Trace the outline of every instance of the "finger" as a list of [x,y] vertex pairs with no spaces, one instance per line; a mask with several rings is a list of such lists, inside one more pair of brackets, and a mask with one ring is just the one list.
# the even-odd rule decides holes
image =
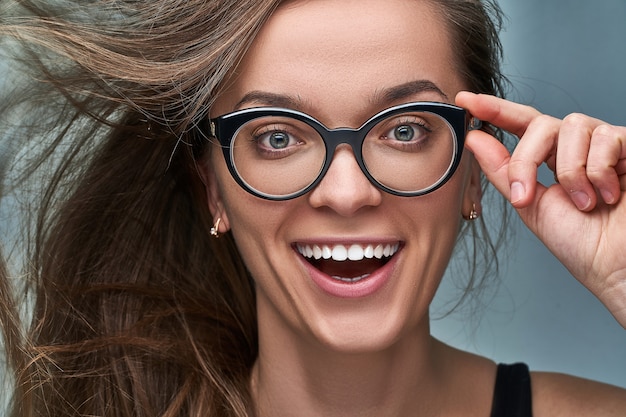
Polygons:
[[532,120],[542,113],[531,107],[523,105],[493,96],[482,94],[476,94],[464,91],[457,94],[455,101],[457,105],[466,109],[474,116],[485,122],[490,123],[519,137],[523,136]]
[[608,204],[613,204],[617,202],[623,189],[620,183],[624,181],[626,165],[626,127],[620,127],[604,124],[600,124],[593,131],[590,141],[590,148],[587,161],[586,174],[591,182],[599,191],[604,201]]
[[511,157],[508,169],[509,181],[511,185],[511,203],[519,208],[529,205],[534,199],[536,188],[538,167],[545,162],[553,158],[555,152],[557,139],[561,121],[555,118],[540,114],[531,121]]
[[568,193],[571,199],[580,210],[587,211],[596,206],[596,193],[587,175],[587,167],[593,131],[602,121],[580,114],[571,114],[564,118],[559,134],[556,162],[556,175],[560,184]]
[[510,158],[510,154],[504,145],[498,140],[484,131],[476,130],[468,133],[466,137],[465,146],[472,152],[482,171],[487,178],[504,197],[510,199],[510,189],[508,177],[508,163]]
[[617,173],[620,185],[620,191],[626,191],[626,159],[621,159],[618,163],[615,168],[616,172]]

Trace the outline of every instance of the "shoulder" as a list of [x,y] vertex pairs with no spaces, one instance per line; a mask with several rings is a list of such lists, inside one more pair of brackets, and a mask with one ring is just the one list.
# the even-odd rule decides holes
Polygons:
[[533,410],[534,417],[578,417],[592,416],[597,417],[626,417],[626,390],[615,386],[562,374],[542,372],[534,372],[531,374],[532,386]]

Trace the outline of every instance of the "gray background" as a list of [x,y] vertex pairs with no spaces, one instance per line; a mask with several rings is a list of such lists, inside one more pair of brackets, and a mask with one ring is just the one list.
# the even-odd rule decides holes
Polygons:
[[[502,282],[499,292],[480,317],[469,321],[460,313],[433,322],[433,333],[450,344],[476,352],[502,362],[526,361],[533,369],[570,373],[626,387],[626,333],[598,301],[583,288],[515,217],[512,247],[500,273]],[[509,97],[517,101],[533,105],[543,112],[560,117],[572,112],[583,112],[615,124],[626,125],[626,0],[501,0],[500,4],[508,17],[502,37],[505,50],[504,69],[514,88]],[[544,170],[542,177],[545,182],[551,181],[551,174]],[[445,285],[439,295],[446,296]]]

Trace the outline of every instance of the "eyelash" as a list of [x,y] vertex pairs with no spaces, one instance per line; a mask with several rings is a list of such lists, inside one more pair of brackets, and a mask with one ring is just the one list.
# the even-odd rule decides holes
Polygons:
[[249,140],[256,145],[258,152],[276,159],[289,154],[292,152],[292,144],[283,149],[276,149],[265,146],[260,146],[261,142],[270,134],[279,132],[287,135],[291,139],[295,140],[297,144],[302,142],[297,135],[291,132],[288,126],[274,125],[266,125],[252,131]]
[[433,132],[432,130],[425,121],[417,118],[412,118],[406,117],[402,119],[392,120],[390,126],[384,126],[384,135],[381,135],[381,139],[386,140],[393,140],[395,144],[411,151],[418,151],[422,149],[427,145],[429,137],[428,135],[424,138],[422,134],[418,136],[416,141],[405,142],[395,139],[390,139],[388,133],[399,127],[404,125],[417,126],[419,130],[423,130],[428,134]]

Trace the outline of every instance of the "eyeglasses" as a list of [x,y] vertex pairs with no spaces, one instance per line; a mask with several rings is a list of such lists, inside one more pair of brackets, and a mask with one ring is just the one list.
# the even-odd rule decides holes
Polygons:
[[312,117],[304,113],[289,109],[266,107],[244,109],[223,115],[209,121],[211,134],[220,142],[229,171],[238,184],[253,195],[269,200],[285,200],[299,197],[314,188],[322,179],[330,166],[337,146],[344,143],[351,146],[359,167],[372,184],[390,194],[401,196],[420,196],[438,189],[451,178],[460,162],[467,130],[480,127],[463,108],[443,103],[425,102],[414,102],[391,107],[373,116],[358,129],[345,128],[329,129]]

